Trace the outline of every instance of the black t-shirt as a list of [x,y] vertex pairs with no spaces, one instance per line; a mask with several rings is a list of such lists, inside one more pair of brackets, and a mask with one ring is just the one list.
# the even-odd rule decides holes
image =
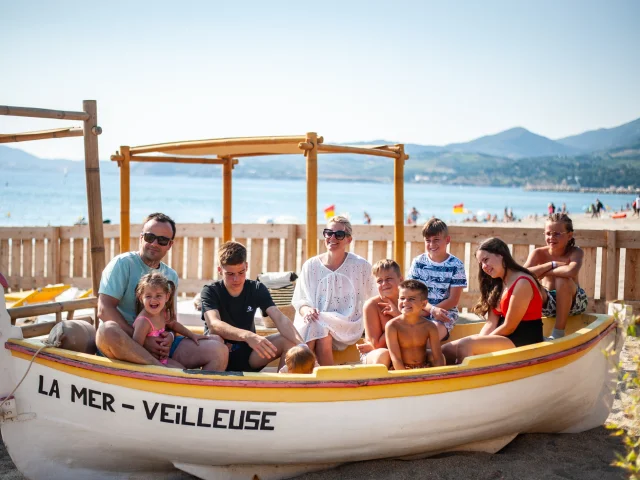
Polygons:
[[[234,327],[256,333],[254,319],[256,308],[260,308],[265,315],[268,308],[275,305],[268,290],[262,283],[252,280],[246,280],[241,294],[236,297],[231,296],[224,285],[222,279],[204,287],[201,293],[202,307],[202,320],[206,311],[213,310],[218,310],[221,320]],[[205,321],[205,334],[209,333],[208,327]],[[229,343],[242,343],[235,341],[228,340]]]

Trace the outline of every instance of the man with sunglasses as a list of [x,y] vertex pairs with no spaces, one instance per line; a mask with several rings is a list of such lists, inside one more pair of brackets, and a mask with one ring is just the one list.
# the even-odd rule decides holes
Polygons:
[[166,332],[157,337],[146,337],[144,347],[132,340],[133,322],[136,317],[136,288],[141,277],[149,272],[159,272],[178,287],[178,277],[177,272],[161,261],[171,248],[176,231],[175,222],[165,214],[153,213],[145,219],[140,236],[139,251],[122,253],[111,260],[102,273],[98,299],[98,316],[101,321],[96,337],[96,342],[100,353],[109,358],[140,364],[162,365],[157,358],[169,356],[187,368],[202,368],[206,370],[223,371],[226,367],[228,356],[228,350],[222,342],[216,340],[201,342],[197,345],[190,340],[184,341],[184,337],[175,338],[172,333]]

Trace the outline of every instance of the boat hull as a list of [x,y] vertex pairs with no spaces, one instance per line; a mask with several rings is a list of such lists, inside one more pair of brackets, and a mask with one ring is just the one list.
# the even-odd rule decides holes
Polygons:
[[[398,390],[399,384],[340,387],[355,389],[384,389],[389,397],[343,401],[299,401],[298,388],[280,387],[291,392],[292,401],[230,400],[221,385],[205,399],[180,396],[180,384],[167,394],[136,388],[136,384],[149,381],[132,379],[125,385],[118,379],[111,384],[73,373],[81,368],[60,365],[54,362],[35,363],[15,396],[19,416],[2,424],[2,435],[18,468],[29,478],[85,478],[90,471],[92,477],[116,478],[128,472],[169,471],[177,464],[208,466],[251,465],[328,464],[388,457],[422,456],[465,448],[467,444],[490,445],[493,439],[510,439],[518,433],[580,431],[601,425],[607,417],[612,401],[609,362],[602,354],[602,347],[615,343],[616,329],[608,329],[592,347],[564,358],[564,364],[545,372],[486,386],[419,395],[406,395]],[[16,376],[27,369],[29,356],[18,353],[11,356]],[[419,391],[422,383],[446,381],[426,377],[413,383],[414,390]]]
[[[180,469],[202,478],[284,478],[346,462],[384,458],[418,458],[446,451],[469,450],[495,452],[523,432],[579,432],[603,424],[611,408],[616,376],[611,367],[617,360],[623,329],[608,315],[572,317],[575,333],[559,340],[469,358],[461,365],[389,373],[383,366],[353,365],[317,368],[312,375],[183,371],[152,366],[139,366],[55,348],[44,348],[41,339],[22,340],[22,330],[12,325],[0,294],[0,397],[10,401],[0,408],[3,441],[17,468],[29,479],[126,478],[146,472],[169,473]],[[602,350],[614,350],[608,357]]]

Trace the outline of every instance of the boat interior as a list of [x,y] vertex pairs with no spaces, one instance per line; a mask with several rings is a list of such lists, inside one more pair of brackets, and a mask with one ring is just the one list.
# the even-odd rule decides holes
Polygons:
[[[57,348],[46,348],[38,354],[44,361],[64,364],[77,368],[95,370],[107,370],[112,374],[130,375],[135,374],[151,374],[155,379],[169,381],[173,378],[181,377],[210,379],[214,376],[231,380],[249,379],[275,381],[305,381],[404,377],[424,376],[429,377],[472,369],[497,367],[507,365],[528,365],[554,359],[559,355],[569,355],[583,351],[617,325],[612,316],[600,314],[583,314],[569,318],[566,330],[567,334],[564,338],[492,353],[468,357],[462,364],[402,371],[389,371],[382,365],[363,365],[359,363],[359,354],[355,344],[342,351],[333,352],[336,365],[331,367],[317,367],[312,374],[277,374],[277,361],[272,362],[260,372],[207,372],[200,370],[184,370],[155,366],[142,366],[119,361],[114,361],[104,357]],[[29,360],[44,344],[45,336],[24,339],[9,339],[5,346],[15,354]],[[483,322],[478,321],[477,316],[470,314],[461,314],[459,321],[451,333],[450,341],[480,332]],[[544,335],[550,334],[554,324],[555,318],[544,318]],[[267,336],[277,331],[271,328],[257,327],[257,333]],[[193,332],[202,333],[203,327],[189,327]]]

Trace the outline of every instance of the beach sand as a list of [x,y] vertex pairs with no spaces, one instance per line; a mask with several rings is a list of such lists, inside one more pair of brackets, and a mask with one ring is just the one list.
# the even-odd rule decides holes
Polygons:
[[[347,464],[330,470],[303,475],[298,479],[311,480],[332,480],[336,478],[363,479],[376,478],[398,480],[417,478],[428,479],[481,479],[485,480],[514,479],[552,479],[599,480],[628,478],[621,469],[610,465],[615,458],[615,452],[623,452],[621,437],[611,436],[611,431],[602,426],[579,434],[522,434],[497,454],[475,453],[448,453],[425,459],[409,461],[393,460],[379,460]],[[614,422],[640,434],[640,425],[637,419],[625,417],[624,409],[630,402],[629,391],[619,385],[613,407],[607,423]],[[628,337],[621,355],[622,374],[638,375],[638,364],[633,362],[633,358],[640,355],[640,339]],[[15,468],[4,446],[0,442],[0,480],[20,480],[25,479]],[[175,480],[195,478],[181,472],[165,476],[152,477]],[[381,432],[381,441],[384,441],[384,432]],[[308,435],[301,431],[301,435]]]
[[[600,218],[592,218],[590,214],[586,214],[582,213],[569,215],[572,220],[574,226],[574,230],[596,230],[600,229],[605,230],[640,230],[640,217],[636,216],[632,216],[633,212],[623,212],[627,214],[627,218],[617,219],[611,218],[611,213],[603,213]],[[462,217],[458,223],[449,223],[452,225],[474,225],[491,226],[513,228],[529,227],[533,228],[538,227],[543,229],[546,219],[544,216],[540,216],[535,220],[529,217],[525,218],[520,221],[504,223],[502,222],[493,223],[489,222],[462,222]]]

